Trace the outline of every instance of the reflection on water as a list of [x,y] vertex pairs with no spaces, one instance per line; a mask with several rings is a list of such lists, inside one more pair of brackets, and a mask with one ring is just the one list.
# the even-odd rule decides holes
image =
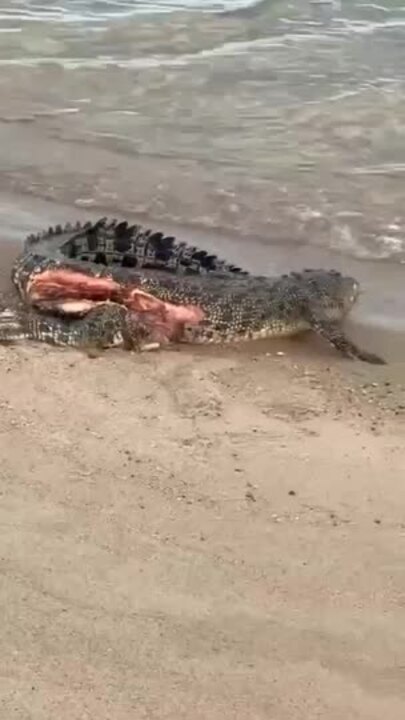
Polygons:
[[2,186],[85,206],[149,214],[157,218],[217,228],[270,241],[303,242],[339,248],[342,252],[362,257],[405,259],[405,214],[402,206],[405,183],[405,3],[307,2],[264,1],[257,4],[231,1],[200,0],[151,2],[68,0],[61,2],[0,1],[0,36],[1,96],[0,115]]

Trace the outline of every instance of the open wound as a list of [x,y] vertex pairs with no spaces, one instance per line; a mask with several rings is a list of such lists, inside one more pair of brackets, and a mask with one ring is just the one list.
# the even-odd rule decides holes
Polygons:
[[120,285],[111,278],[90,276],[80,272],[63,269],[53,269],[34,275],[26,288],[29,301],[43,311],[56,312],[78,317],[86,315],[93,307],[108,302],[113,302],[124,305],[146,324],[154,329],[156,335],[168,340],[180,338],[185,325],[198,325],[204,318],[204,314],[200,307],[193,305],[177,305],[161,300],[137,287]]

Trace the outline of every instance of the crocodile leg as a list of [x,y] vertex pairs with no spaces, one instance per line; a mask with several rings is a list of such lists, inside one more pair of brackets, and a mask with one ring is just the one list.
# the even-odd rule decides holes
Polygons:
[[312,330],[325,339],[344,356],[351,359],[356,359],[373,364],[380,365],[386,364],[385,360],[374,354],[363,350],[345,336],[339,324],[315,315],[311,315],[309,319]]
[[54,345],[82,347],[94,344],[98,346],[108,346],[112,344],[123,344],[122,329],[123,318],[116,314],[114,321],[115,336],[111,332],[111,323],[106,322],[104,310],[99,307],[90,311],[85,318],[70,320],[60,317],[38,313],[34,311],[21,312],[5,311],[0,314],[0,343],[12,343],[24,340],[32,340]]
[[32,340],[60,346],[71,346],[85,350],[118,347],[143,350],[154,349],[159,345],[153,336],[153,322],[149,325],[141,318],[132,313],[122,306],[114,303],[106,303],[92,308],[84,318],[69,318],[43,314],[35,311],[21,312],[6,310],[0,313],[0,344],[10,344],[24,340]]

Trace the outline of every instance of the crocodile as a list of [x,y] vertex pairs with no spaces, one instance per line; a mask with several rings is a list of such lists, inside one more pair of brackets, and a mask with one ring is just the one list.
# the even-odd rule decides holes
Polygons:
[[290,336],[310,330],[324,338],[344,356],[376,364],[385,364],[383,359],[357,346],[342,331],[342,322],[358,298],[360,289],[358,281],[335,270],[307,269],[274,277],[256,276],[197,247],[178,241],[173,237],[122,221],[102,218],[96,222],[58,225],[40,233],[27,236],[22,253],[13,266],[12,279],[21,299],[19,305],[0,314],[0,342],[9,343],[25,339],[78,347],[119,347],[144,350],[157,348],[169,343],[224,343],[272,337]]

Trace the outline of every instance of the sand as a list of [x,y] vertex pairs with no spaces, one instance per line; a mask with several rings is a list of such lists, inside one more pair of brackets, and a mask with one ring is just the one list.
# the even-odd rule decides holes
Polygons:
[[95,359],[74,351],[30,345],[0,348],[1,634],[0,687],[1,718],[21,720],[216,720],[314,720],[402,720],[405,716],[405,488],[405,399],[403,362],[376,369],[339,359],[334,352],[309,338],[281,345],[261,344],[236,350],[186,350],[134,355],[112,350]]

